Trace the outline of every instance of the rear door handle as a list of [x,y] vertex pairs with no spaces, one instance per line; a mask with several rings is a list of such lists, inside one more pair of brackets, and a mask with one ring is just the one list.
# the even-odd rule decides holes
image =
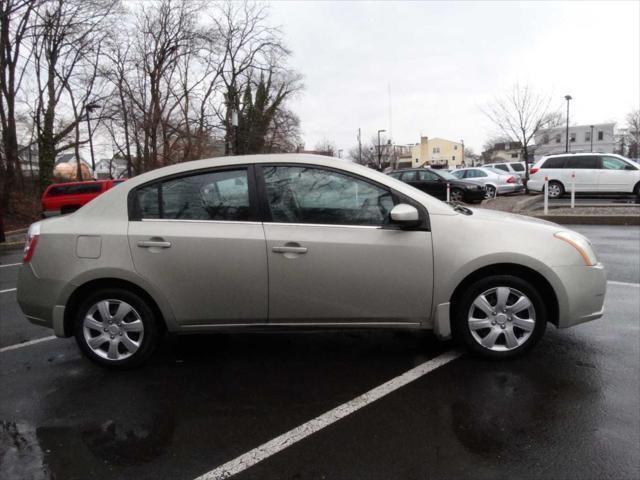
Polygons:
[[143,248],[170,248],[171,246],[171,242],[165,241],[159,241],[150,240],[146,241],[139,241],[137,242],[137,246]]
[[308,249],[306,247],[296,246],[276,246],[271,249],[275,253],[290,253],[303,254],[307,253]]

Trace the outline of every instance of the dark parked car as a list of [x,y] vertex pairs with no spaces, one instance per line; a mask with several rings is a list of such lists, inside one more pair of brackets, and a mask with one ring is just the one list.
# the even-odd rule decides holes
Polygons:
[[455,177],[448,172],[429,168],[418,168],[393,171],[389,175],[413,186],[438,199],[446,200],[447,193],[447,184],[449,184],[450,192],[449,200],[455,202],[476,203],[481,202],[485,197],[485,187],[460,180]]

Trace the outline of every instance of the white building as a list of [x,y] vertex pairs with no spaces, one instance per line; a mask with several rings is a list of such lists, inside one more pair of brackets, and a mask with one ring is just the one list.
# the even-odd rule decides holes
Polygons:
[[[614,132],[615,123],[606,123],[604,124],[569,126],[569,137],[568,148],[569,152],[584,152],[613,153],[616,146],[616,138]],[[558,128],[549,129],[538,132],[535,136],[535,161],[539,160],[542,156],[566,152],[566,127],[556,127]]]

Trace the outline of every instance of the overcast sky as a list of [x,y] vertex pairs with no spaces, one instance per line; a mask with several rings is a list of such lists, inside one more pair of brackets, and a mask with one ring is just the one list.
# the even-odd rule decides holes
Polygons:
[[[300,117],[306,146],[310,150],[323,138],[331,139],[344,151],[357,144],[356,129],[362,128],[364,142],[381,129],[392,130],[393,141],[400,144],[418,142],[421,135],[464,141],[479,154],[484,142],[495,131],[479,108],[518,82],[552,94],[560,106],[564,105],[564,94],[572,94],[570,123],[587,124],[615,121],[622,123],[626,114],[640,106],[640,2],[476,2],[347,2],[271,1],[272,21],[282,27],[287,43],[294,52],[290,64],[305,76],[305,91],[290,104]],[[389,120],[389,84],[391,88],[391,126]]]

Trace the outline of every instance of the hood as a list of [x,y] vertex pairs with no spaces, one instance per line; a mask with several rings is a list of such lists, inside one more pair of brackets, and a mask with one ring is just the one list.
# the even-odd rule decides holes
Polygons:
[[469,208],[473,213],[473,217],[483,220],[495,221],[496,222],[513,224],[514,223],[530,225],[536,224],[541,226],[545,226],[554,231],[561,230],[567,230],[567,229],[555,223],[532,217],[495,210],[491,210],[479,208]]

